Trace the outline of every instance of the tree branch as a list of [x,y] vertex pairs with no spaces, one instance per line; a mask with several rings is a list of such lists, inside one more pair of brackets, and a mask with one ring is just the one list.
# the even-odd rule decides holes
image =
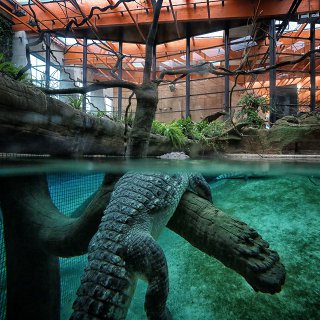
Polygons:
[[150,81],[151,74],[152,60],[152,54],[156,38],[159,18],[162,6],[163,0],[158,0],[155,5],[152,1],[153,7],[153,20],[151,25],[149,31],[146,43],[146,49],[145,64],[143,74],[143,83],[146,83]]
[[233,75],[234,76],[239,75],[262,74],[267,72],[270,70],[278,68],[289,65],[293,65],[298,63],[302,61],[314,53],[319,53],[320,49],[314,49],[316,50],[311,50],[304,54],[300,57],[298,59],[285,61],[269,66],[265,67],[261,67],[249,70],[238,70],[232,71],[222,67],[214,67],[210,62],[206,62],[195,66],[193,66],[189,69],[167,70],[162,70],[158,78],[155,82],[159,84],[163,81],[165,75],[179,75],[181,76],[171,82],[175,82],[180,79],[192,73],[209,73],[222,76],[229,75]]
[[66,33],[69,31],[73,24],[78,27],[82,26],[83,25],[88,21],[91,19],[94,14],[94,11],[99,10],[100,12],[104,12],[110,9],[112,10],[116,8],[122,3],[127,2],[125,3],[131,2],[136,0],[119,0],[113,5],[109,5],[105,7],[103,7],[95,6],[91,7],[90,13],[78,23],[76,18],[74,18],[70,21],[68,23],[66,27]]
[[67,88],[63,89],[54,89],[38,88],[38,89],[47,94],[72,94],[76,93],[83,94],[94,91],[107,88],[111,88],[120,87],[135,91],[138,87],[136,84],[128,81],[122,80],[107,80],[109,81],[97,82],[92,84],[84,87]]

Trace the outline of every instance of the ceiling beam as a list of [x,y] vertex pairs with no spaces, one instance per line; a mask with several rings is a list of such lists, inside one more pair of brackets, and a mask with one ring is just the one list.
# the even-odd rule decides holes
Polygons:
[[171,10],[175,25],[175,26],[177,33],[177,34],[180,39],[180,36],[181,38],[180,33],[177,21],[176,15],[173,8],[172,0],[169,0],[170,10]]
[[123,4],[127,11],[134,24],[135,24],[136,28],[144,42],[146,42],[146,39],[137,22],[133,16],[126,2],[123,2]]
[[[102,12],[96,11],[95,16],[100,15],[96,25],[97,27],[126,26],[135,25],[139,27],[137,20],[141,24],[150,24],[152,20],[152,15],[148,14],[143,7],[137,9],[135,1],[128,3],[124,3],[129,16],[120,17],[118,10]],[[236,19],[247,19],[252,17],[252,13],[254,9],[255,1],[249,0],[242,0],[240,6],[238,0],[228,0],[223,7],[219,1],[209,2],[210,16],[211,20],[222,21]],[[200,0],[178,0],[175,6],[175,14],[177,22],[196,21],[204,21],[208,20],[208,8],[207,3]],[[292,3],[292,0],[261,0],[260,5],[260,10],[261,14],[258,18],[268,18],[275,17],[280,18],[286,15]],[[318,0],[311,0],[307,1],[302,1],[298,8],[297,13],[316,11],[320,9],[320,5]],[[62,12],[57,2],[48,2],[45,7],[62,19]],[[158,23],[172,23],[172,11],[162,10]],[[31,5],[40,21],[52,21],[51,15],[50,17],[35,5]],[[88,15],[92,6],[92,2],[83,0],[82,5],[84,14]],[[15,30],[21,30],[25,29],[25,25],[18,19],[14,19],[15,26]],[[63,28],[63,24],[55,18],[53,28],[58,30]],[[81,14],[70,12],[69,19],[77,18],[81,20]],[[21,18],[25,23],[26,17]],[[197,4],[195,10],[193,4]],[[82,25],[81,29],[85,28]]]

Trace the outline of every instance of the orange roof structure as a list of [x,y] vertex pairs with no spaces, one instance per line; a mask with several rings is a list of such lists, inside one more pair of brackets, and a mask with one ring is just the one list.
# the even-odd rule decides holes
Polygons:
[[[230,47],[229,60],[230,70],[236,70],[245,54],[251,69],[270,64],[268,55],[269,47],[268,37],[247,38],[252,30],[253,18],[257,29],[266,29],[270,18],[279,19],[284,21],[297,20],[298,15],[319,12],[320,4],[318,0],[299,1],[291,0],[227,0],[223,1],[213,0],[164,0],[160,16],[156,51],[157,71],[186,67],[186,35],[190,35],[191,64],[211,62],[218,66],[225,66],[225,45],[223,35],[203,35],[228,28],[230,32]],[[145,41],[152,18],[152,9],[151,0],[131,1],[124,2],[115,0],[49,1],[32,0],[30,6],[27,1],[3,0],[0,6],[0,12],[13,22],[13,31],[25,31],[31,34],[47,31],[59,37],[72,37],[78,39],[78,43],[70,46],[60,43],[64,48],[64,65],[81,65],[83,56],[82,37],[97,40],[88,46],[87,61],[88,65],[98,70],[95,77],[98,82],[112,77],[109,71],[116,62],[116,58],[108,49],[119,51],[119,41],[123,42],[122,51],[125,56],[123,60],[123,79],[137,82],[141,81],[144,62]],[[297,59],[310,50],[310,31],[307,23],[302,23],[293,31],[283,29],[277,40],[277,63]],[[282,67],[277,73],[276,85],[297,84],[304,89],[310,87],[310,58],[295,64]],[[237,84],[247,88],[251,88],[264,95],[268,94],[268,73],[256,77],[241,75],[237,77]],[[308,90],[301,90],[299,100],[308,101],[310,95]],[[316,86],[320,88],[320,76],[317,75],[320,63],[316,57]],[[320,29],[315,29],[316,49],[320,44]],[[242,45],[237,45],[237,41],[248,44],[252,43],[249,49]],[[316,99],[320,102],[320,90],[316,91]],[[200,75],[192,75],[192,79],[197,79]]]

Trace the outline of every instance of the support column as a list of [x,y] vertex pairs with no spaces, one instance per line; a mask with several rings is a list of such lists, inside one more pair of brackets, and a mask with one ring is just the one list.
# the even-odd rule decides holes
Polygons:
[[[229,75],[225,75],[224,78],[225,82],[224,101],[224,110],[231,118],[230,109],[230,90],[229,79]],[[224,39],[225,59],[225,68],[228,69],[229,69],[230,65],[229,64],[229,54],[230,50],[229,43],[229,28],[227,27],[224,32]]]
[[[25,31],[19,31],[14,33],[13,37],[12,48],[12,59],[11,61],[17,66],[25,66],[27,63],[26,50],[26,46],[28,43],[28,39]],[[28,73],[31,73],[29,69]]]
[[51,38],[49,33],[46,33],[45,36],[45,74],[45,88],[48,89],[49,89],[50,85],[50,52]]
[[[83,87],[87,86],[87,38],[88,37],[84,36],[83,41],[83,77],[82,81],[83,83]],[[86,111],[86,94],[83,95],[82,105],[82,109],[85,113]]]
[[[122,88],[120,87],[118,87],[118,119],[121,119],[122,109]],[[122,69],[123,65],[122,62],[122,58],[121,60],[118,67],[118,76],[121,81],[122,79]],[[123,50],[123,43],[122,39],[120,39],[119,44],[119,52],[122,56]]]
[[[190,116],[190,75],[189,73],[186,77],[186,103],[185,116],[186,118]],[[186,37],[186,68],[189,69],[190,67],[190,35],[189,28],[190,28],[189,24],[187,24]]]
[[[276,87],[276,70],[272,68],[269,72],[269,85],[270,83],[269,89],[270,111],[270,123],[273,124],[276,120],[277,111],[276,108],[276,97],[275,93]],[[271,19],[270,21],[269,32],[269,62],[270,66],[275,65],[276,61],[276,36],[275,19]]]
[[[310,110],[311,112],[315,111],[316,101],[316,68],[315,57],[315,53],[311,53],[310,58]],[[311,22],[310,25],[310,51],[315,50],[315,22]]]

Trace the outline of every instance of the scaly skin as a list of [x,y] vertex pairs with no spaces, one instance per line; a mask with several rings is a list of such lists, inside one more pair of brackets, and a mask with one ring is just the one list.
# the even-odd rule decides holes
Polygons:
[[145,310],[149,320],[167,320],[171,319],[166,303],[169,289],[168,284],[168,272],[165,255],[159,245],[155,241],[175,211],[184,192],[188,189],[211,201],[210,188],[202,176],[185,174],[176,175],[127,173],[120,179],[116,185],[109,204],[106,209],[98,230],[89,244],[88,264],[81,280],[81,285],[77,292],[77,298],[73,305],[74,311],[70,319],[101,319],[116,320],[125,319],[134,291],[138,275],[148,280],[148,287],[145,300]]

